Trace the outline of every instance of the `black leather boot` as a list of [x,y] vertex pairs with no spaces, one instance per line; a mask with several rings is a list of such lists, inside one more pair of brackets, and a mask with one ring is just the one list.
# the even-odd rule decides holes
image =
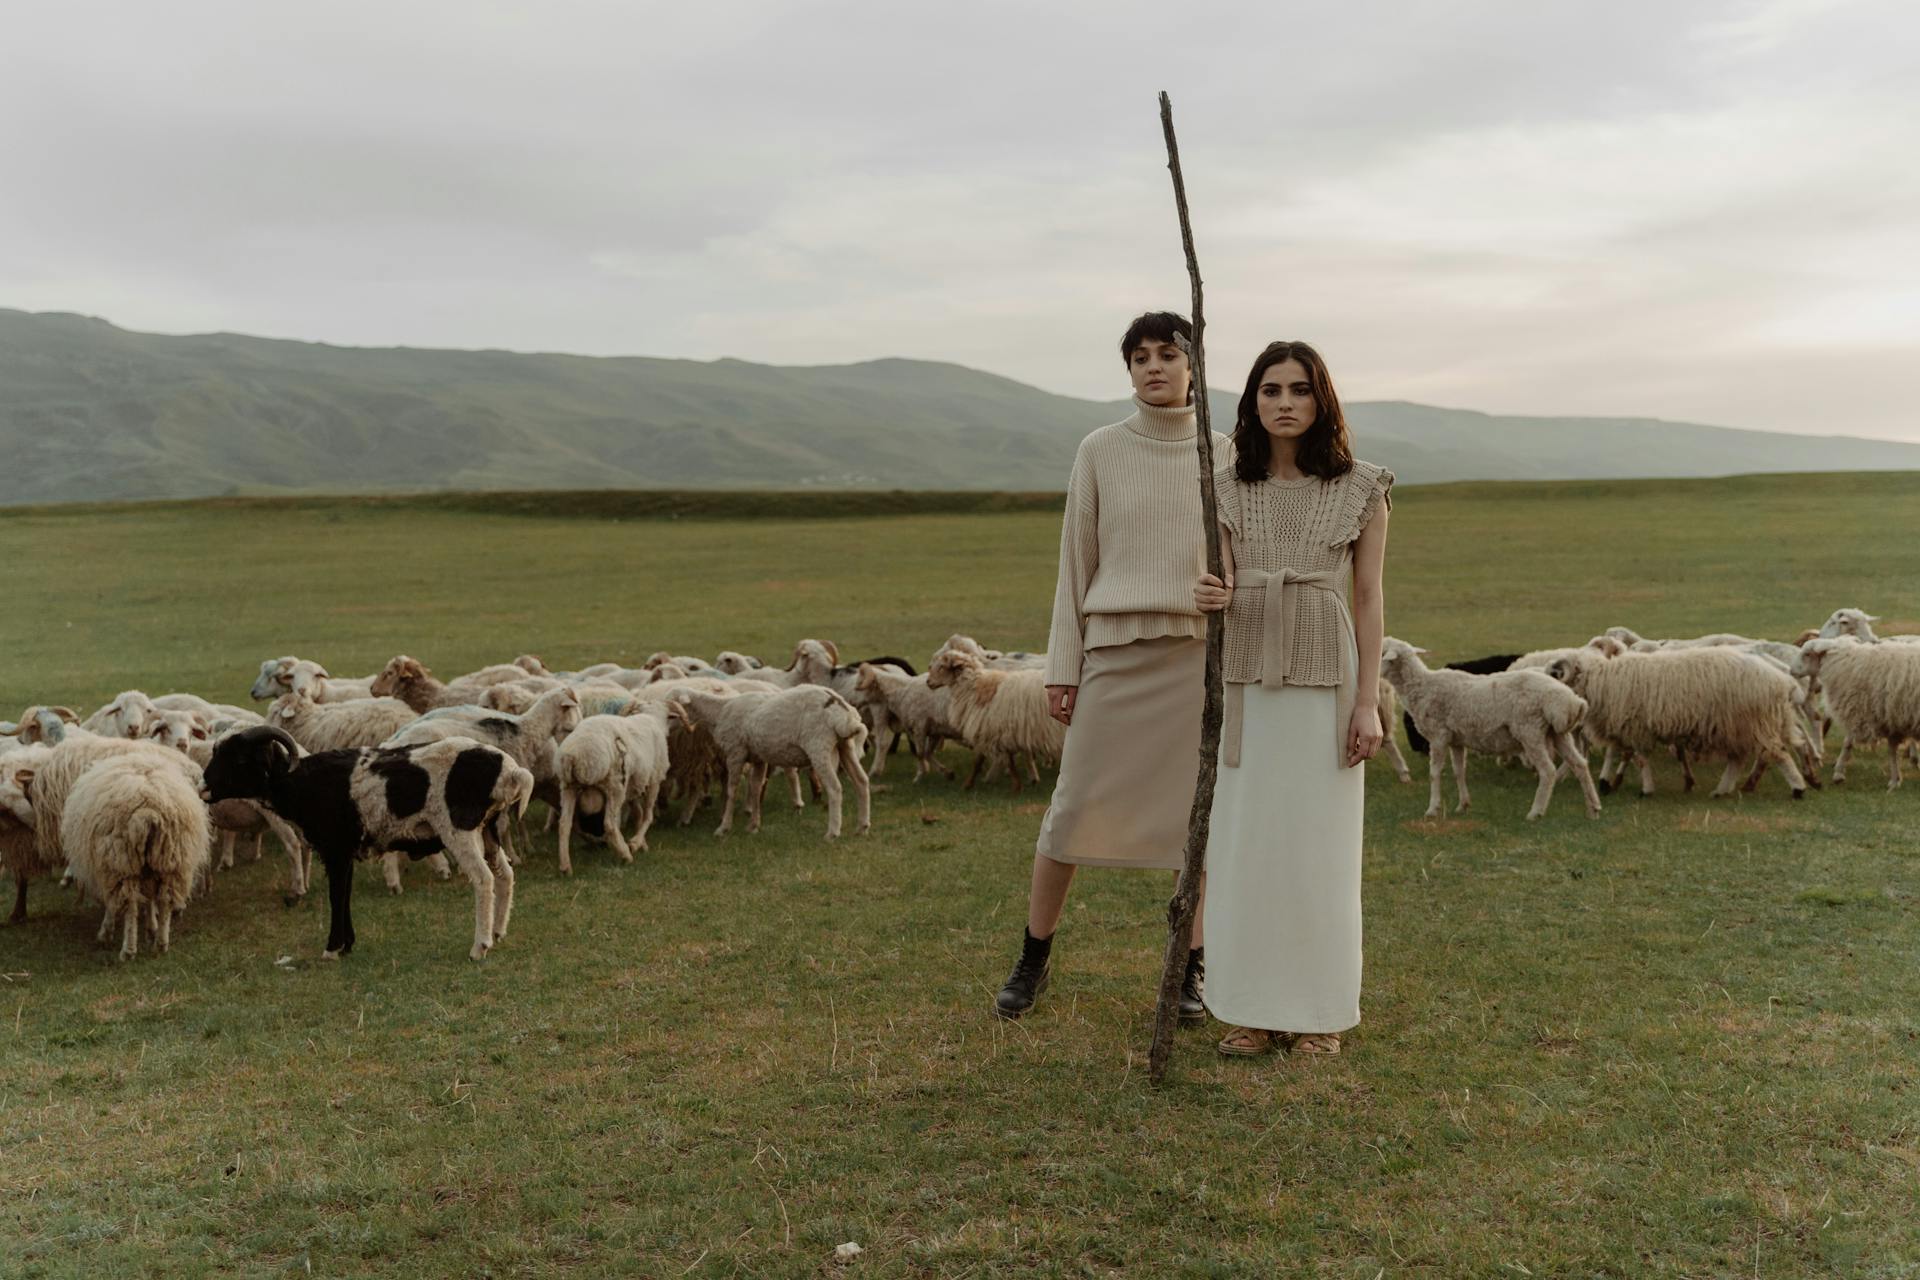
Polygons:
[[1045,989],[1050,977],[1050,951],[1052,938],[1037,939],[1024,930],[1023,954],[995,999],[995,1013],[1002,1018],[1016,1019],[1032,1008],[1039,993]]
[[1178,1012],[1181,1024],[1196,1025],[1207,1021],[1208,1013],[1202,997],[1204,974],[1203,947],[1193,947],[1189,952],[1181,989]]

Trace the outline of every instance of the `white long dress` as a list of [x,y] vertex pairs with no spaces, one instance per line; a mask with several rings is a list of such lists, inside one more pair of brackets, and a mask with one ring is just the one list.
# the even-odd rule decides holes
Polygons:
[[1230,1024],[1290,1032],[1340,1032],[1358,1024],[1362,961],[1360,888],[1365,767],[1341,768],[1328,744],[1336,738],[1336,691],[1331,688],[1250,685],[1245,692],[1241,766],[1218,771],[1207,859],[1205,1003],[1214,1016]]

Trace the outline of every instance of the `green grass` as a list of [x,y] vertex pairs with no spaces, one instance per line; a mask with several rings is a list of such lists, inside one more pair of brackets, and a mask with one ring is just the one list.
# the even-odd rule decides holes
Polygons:
[[[820,809],[774,812],[760,837],[663,828],[633,867],[590,845],[564,880],[543,838],[523,869],[512,935],[483,966],[464,959],[470,893],[413,871],[397,900],[363,869],[354,956],[320,965],[324,903],[280,907],[278,861],[240,867],[187,913],[170,955],[121,966],[92,942],[95,914],[40,884],[26,925],[0,931],[0,1276],[819,1275],[846,1239],[866,1248],[849,1275],[1896,1276],[1920,1274],[1919,794],[1885,792],[1871,751],[1848,786],[1791,803],[1777,777],[1729,802],[1682,794],[1669,761],[1653,798],[1614,797],[1592,823],[1567,788],[1542,823],[1523,823],[1531,776],[1478,763],[1472,815],[1425,822],[1425,785],[1368,777],[1365,1021],[1338,1062],[1217,1060],[1209,1033],[1182,1033],[1168,1086],[1148,1086],[1143,1062],[1169,877],[1091,870],[1077,882],[1057,944],[1058,976],[1039,1011],[1011,1026],[984,1012],[1016,951],[1042,793],[965,792],[890,769],[871,837],[825,845]],[[306,501],[293,504],[16,513],[0,520],[8,599],[0,708],[49,699],[92,707],[126,686],[243,697],[261,658],[295,651],[357,675],[406,650],[448,673],[531,649],[558,663],[737,647],[775,657],[803,633],[919,659],[956,627],[1011,648],[1043,645],[1058,525],[1052,513],[682,521],[510,516]],[[1785,636],[1850,603],[1919,631],[1920,477],[1847,475],[1688,483],[1460,486],[1402,491],[1389,556],[1389,629],[1448,658],[1581,640],[1613,622],[1660,634],[1729,629]]]

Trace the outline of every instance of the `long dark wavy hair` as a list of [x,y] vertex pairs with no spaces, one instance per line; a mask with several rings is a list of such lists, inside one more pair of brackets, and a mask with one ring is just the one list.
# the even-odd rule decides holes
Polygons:
[[1306,368],[1316,407],[1315,422],[1300,441],[1295,461],[1303,472],[1329,481],[1348,473],[1353,465],[1348,427],[1327,366],[1319,353],[1306,343],[1298,340],[1273,342],[1255,360],[1239,402],[1234,434],[1237,478],[1255,483],[1267,479],[1271,458],[1271,440],[1258,415],[1258,393],[1264,373],[1274,365],[1297,359]]

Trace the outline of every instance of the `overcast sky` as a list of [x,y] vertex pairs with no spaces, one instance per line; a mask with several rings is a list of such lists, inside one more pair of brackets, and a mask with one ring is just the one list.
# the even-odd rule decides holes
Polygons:
[[321,341],[834,363],[891,355],[951,360],[1070,394],[1118,399],[1127,387],[1113,342],[1136,310],[1188,305],[1154,93],[1173,93],[1208,298],[1211,381],[1233,387],[1266,340],[1301,336],[1321,346],[1347,399],[1404,399],[1508,413],[1642,415],[1748,427],[1920,439],[1920,11],[1908,0],[1836,0],[1222,4],[633,3],[335,0],[320,4],[10,4],[0,72],[0,306],[95,313],[128,328],[165,332],[234,331]]

